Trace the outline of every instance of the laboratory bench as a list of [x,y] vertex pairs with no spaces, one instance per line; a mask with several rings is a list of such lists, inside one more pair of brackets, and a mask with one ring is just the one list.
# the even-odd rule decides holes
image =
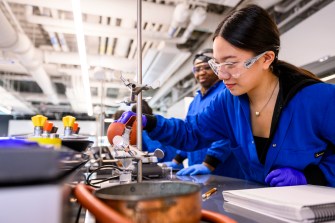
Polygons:
[[[91,167],[91,163],[88,157],[78,152],[73,153],[48,151],[48,152],[36,150],[31,155],[31,151],[21,151],[19,157],[15,149],[7,152],[0,159],[2,163],[2,173],[6,175],[0,179],[0,222],[13,223],[22,222],[47,223],[56,223],[95,222],[87,219],[88,214],[79,214],[86,212],[80,206],[73,194],[72,189],[79,183],[83,183],[87,181],[88,173],[92,173]],[[159,169],[156,163],[143,165],[143,174],[155,177],[143,177],[143,182],[148,181],[182,181],[195,183],[201,185],[201,195],[214,188],[218,190],[207,198],[202,200],[202,209],[207,210],[225,215],[241,223],[276,222],[264,218],[264,216],[255,216],[243,210],[228,210],[225,206],[222,191],[227,190],[256,188],[265,187],[262,185],[248,181],[214,175],[206,175],[188,176],[178,177],[174,172],[170,178],[154,175]],[[120,184],[119,179],[112,179],[97,186],[105,187]],[[78,216],[85,216],[84,222],[82,218],[78,221]],[[24,175],[14,175],[18,172],[25,173]],[[137,182],[135,177],[131,182]],[[19,162],[18,157],[24,158]],[[45,170],[53,170],[51,173]],[[28,181],[34,177],[34,181]],[[35,158],[40,156],[40,160]],[[60,164],[63,168],[58,168]],[[31,174],[29,178],[26,174]]]
[[217,191],[207,198],[202,200],[202,207],[203,209],[219,213],[227,216],[231,218],[240,223],[263,223],[267,222],[276,223],[283,223],[284,221],[272,218],[272,217],[256,213],[245,209],[230,205],[224,202],[224,198],[222,192],[228,190],[248,189],[255,188],[262,188],[266,186],[250,181],[226,177],[215,175],[197,175],[195,176],[181,176],[183,177],[174,176],[175,180],[179,180],[192,182],[200,184],[202,188],[202,195],[213,188],[217,188]]

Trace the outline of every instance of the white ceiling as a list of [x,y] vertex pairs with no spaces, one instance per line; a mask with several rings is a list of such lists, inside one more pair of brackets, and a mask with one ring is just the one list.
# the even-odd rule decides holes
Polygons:
[[[334,1],[295,0],[256,0],[252,1],[224,0],[217,1],[211,0],[148,0],[142,2],[142,69],[143,83],[149,85],[159,82],[160,88],[146,91],[142,95],[151,97],[150,104],[162,112],[182,97],[191,94],[197,86],[191,75],[191,61],[194,54],[201,49],[211,47],[211,34],[224,15],[235,7],[240,7],[249,3],[255,3],[267,8],[276,19],[282,30],[282,52],[279,56],[301,66],[317,60],[324,55],[334,56],[334,28],[330,21],[334,21]],[[49,116],[65,113],[83,115],[87,112],[87,98],[85,94],[74,26],[71,0],[2,0],[0,4],[0,89],[1,95],[0,110],[10,110],[16,115],[40,113]],[[135,81],[138,67],[137,48],[137,0],[81,0],[81,7],[85,40],[93,109],[97,113],[103,111],[108,114],[114,113],[122,101],[130,95],[130,90],[120,81],[120,75],[129,80]]]

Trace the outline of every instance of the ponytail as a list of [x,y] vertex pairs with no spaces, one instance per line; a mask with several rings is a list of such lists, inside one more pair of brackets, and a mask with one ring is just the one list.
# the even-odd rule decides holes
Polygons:
[[272,70],[275,75],[279,77],[279,76],[284,75],[302,75],[315,80],[321,82],[320,77],[319,79],[316,75],[309,71],[302,68],[297,67],[291,64],[281,60],[276,60],[272,65]]

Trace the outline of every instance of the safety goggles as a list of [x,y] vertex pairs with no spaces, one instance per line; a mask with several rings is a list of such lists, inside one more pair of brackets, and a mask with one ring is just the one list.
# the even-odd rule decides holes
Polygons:
[[[216,75],[224,75],[228,74],[232,76],[234,78],[238,78],[258,60],[264,55],[267,51],[262,53],[243,62],[230,62],[216,63],[214,59],[209,60],[208,63],[211,68]],[[242,63],[242,67],[241,65]]]
[[192,68],[192,72],[195,74],[200,72],[202,70],[207,71],[211,70],[211,69],[210,65],[206,63],[206,64],[200,66],[196,66]]

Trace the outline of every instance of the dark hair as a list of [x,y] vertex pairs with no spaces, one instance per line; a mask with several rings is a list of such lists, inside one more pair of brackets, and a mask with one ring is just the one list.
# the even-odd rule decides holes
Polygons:
[[252,4],[238,10],[230,12],[226,18],[220,23],[214,33],[213,41],[218,36],[222,37],[227,41],[234,46],[238,48],[253,52],[256,55],[260,54],[266,51],[273,51],[275,54],[275,59],[271,66],[275,75],[278,76],[282,73],[286,72],[300,74],[319,80],[315,75],[310,72],[283,61],[278,60],[278,57],[280,45],[280,35],[277,26],[265,9]]
[[[142,100],[142,113],[145,114],[153,115],[153,113],[152,109],[149,105],[145,100]],[[134,104],[131,109],[133,112],[136,112],[136,108],[137,106],[138,105]]]
[[205,49],[200,51],[194,56],[193,63],[193,65],[195,61],[198,60],[205,62],[208,62],[211,58],[212,60],[213,54],[213,50],[208,48],[209,49]]
[[118,110],[114,113],[113,117],[115,121],[116,120],[120,118],[121,116],[125,111],[126,110]]

